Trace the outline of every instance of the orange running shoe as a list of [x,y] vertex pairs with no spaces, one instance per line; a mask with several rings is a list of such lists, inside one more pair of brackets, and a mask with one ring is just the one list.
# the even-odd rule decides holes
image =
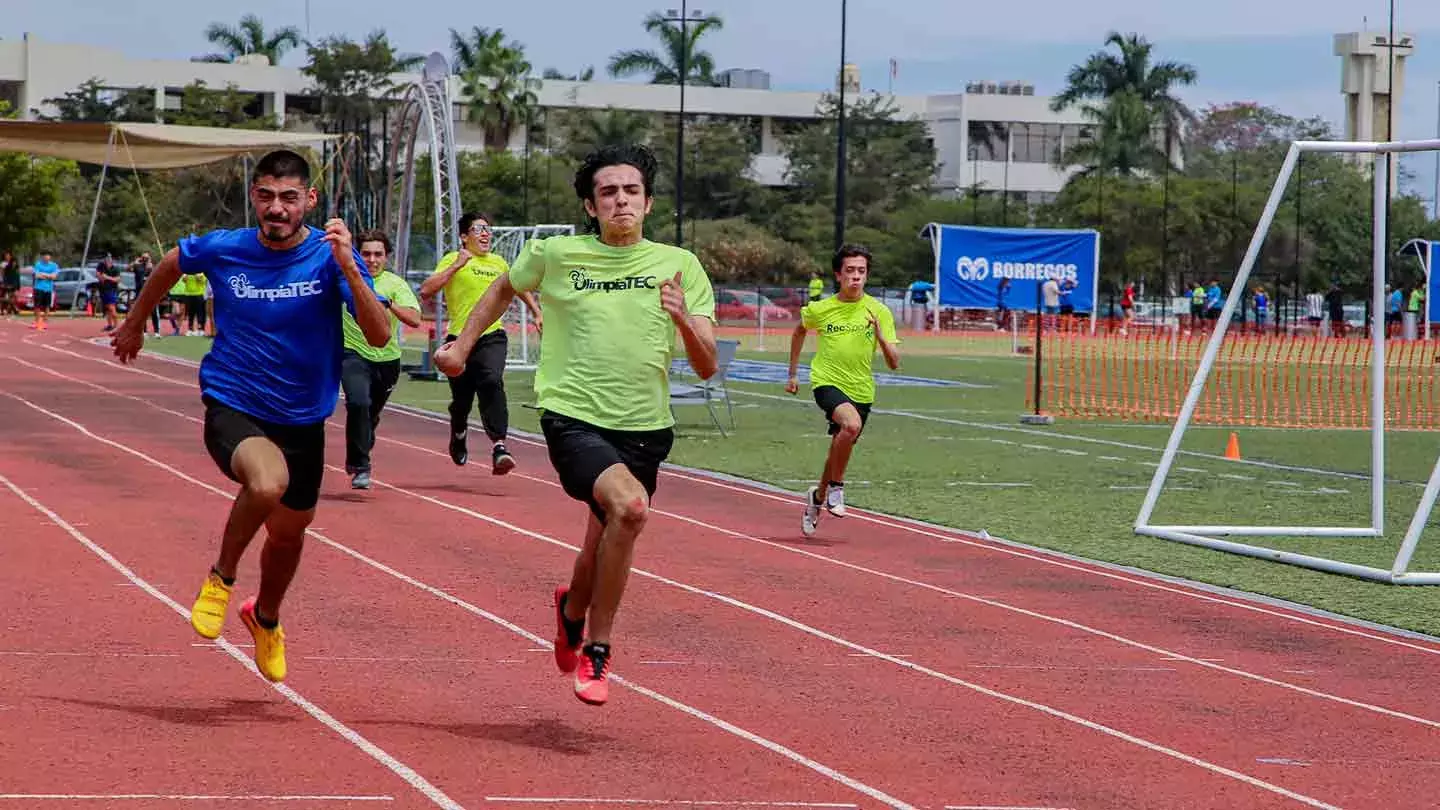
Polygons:
[[608,677],[611,656],[610,645],[601,643],[591,643],[584,646],[581,656],[580,664],[575,676],[574,691],[578,699],[589,705],[603,705],[608,697]]

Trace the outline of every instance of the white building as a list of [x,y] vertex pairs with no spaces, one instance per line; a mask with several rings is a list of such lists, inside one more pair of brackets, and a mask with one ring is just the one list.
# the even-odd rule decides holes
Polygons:
[[[1341,91],[1345,99],[1344,139],[1348,141],[1376,141],[1399,140],[1400,120],[1405,84],[1406,61],[1414,52],[1414,36],[1409,34],[1397,34],[1395,42],[1391,43],[1388,34],[1365,31],[1337,34],[1334,38],[1334,54],[1342,59]],[[1398,176],[1399,160],[1390,163],[1390,189],[1392,196],[1398,194]],[[1374,159],[1369,155],[1354,155],[1356,161],[1368,166]]]
[[[1089,128],[1087,120],[1077,111],[1051,112],[1048,97],[1035,96],[1029,84],[984,82],[971,84],[964,92],[926,96],[894,96],[900,117],[916,116],[927,123],[941,165],[933,183],[938,192],[959,192],[976,185],[989,193],[1007,189],[1013,196],[1038,202],[1050,199],[1062,189],[1070,173],[1053,167],[1053,156]],[[237,63],[212,63],[136,58],[115,50],[88,45],[46,42],[28,34],[22,39],[0,40],[0,96],[29,118],[46,109],[45,99],[60,97],[93,77],[114,90],[154,89],[158,108],[178,109],[182,88],[198,80],[215,89],[229,87],[258,96],[261,114],[273,114],[283,125],[288,115],[316,110],[310,81],[296,68],[270,65],[263,60]],[[815,118],[822,93],[767,90],[769,77],[758,71],[726,71],[733,87],[686,87],[686,113],[749,118],[757,122],[761,138],[751,169],[758,182],[782,186],[787,165],[775,130],[786,123]],[[677,86],[594,81],[588,82],[544,80],[538,93],[541,108],[606,108],[667,113],[679,111],[679,92]],[[467,125],[457,109],[457,139],[462,148],[481,148],[481,132]],[[522,149],[526,134],[516,131],[511,146]],[[396,86],[404,87],[414,76],[396,76]],[[456,80],[452,88],[458,98],[461,84]],[[859,81],[851,69],[846,78]]]

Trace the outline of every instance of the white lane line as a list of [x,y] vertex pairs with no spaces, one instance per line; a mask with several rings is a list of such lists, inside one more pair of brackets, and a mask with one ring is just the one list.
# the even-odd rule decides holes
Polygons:
[[[461,806],[409,767],[368,740],[283,683],[277,684],[264,681],[269,686],[333,731],[383,765],[437,805],[452,810],[461,810]],[[188,620],[190,611],[142,578],[98,544],[68,523],[59,515],[0,474],[0,483],[144,591]],[[258,678],[263,679],[248,655],[222,637],[214,642]],[[63,421],[69,421],[56,414]]]

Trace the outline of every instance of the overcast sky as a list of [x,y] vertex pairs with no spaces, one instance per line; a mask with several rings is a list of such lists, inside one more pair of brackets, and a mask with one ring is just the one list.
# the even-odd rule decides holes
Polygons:
[[[1034,83],[1042,95],[1059,89],[1067,69],[1098,47],[1109,29],[1140,32],[1157,44],[1159,58],[1190,62],[1200,73],[1199,85],[1182,93],[1193,106],[1242,100],[1263,102],[1297,115],[1321,115],[1339,124],[1339,60],[1332,55],[1332,34],[1360,29],[1367,19],[1371,30],[1387,29],[1388,0],[1212,0],[1185,3],[1150,0],[1026,0],[979,3],[957,0],[849,0],[848,60],[859,64],[866,88],[886,89],[890,58],[900,62],[895,92],[925,94],[960,90],[967,81],[1018,79]],[[678,0],[532,0],[520,3],[460,2],[456,0],[245,0],[239,4],[189,0],[144,0],[145,13],[103,0],[5,0],[0,35],[8,39],[28,32],[43,39],[93,44],[153,58],[185,58],[211,50],[202,33],[211,21],[234,23],[244,13],[256,13],[270,26],[296,25],[314,37],[337,33],[357,38],[382,27],[401,51],[421,53],[448,49],[448,28],[499,27],[523,43],[537,70],[552,66],[570,73],[594,64],[602,75],[607,57],[619,49],[650,46],[639,23],[648,12],[678,5]],[[706,43],[719,67],[764,68],[777,89],[818,89],[832,82],[838,65],[840,0],[720,0],[690,5],[723,16],[726,26]],[[1406,138],[1435,137],[1440,76],[1440,1],[1400,0],[1396,28],[1418,37],[1398,134]],[[1423,177],[1417,190],[1430,197],[1434,157],[1408,158],[1405,166]],[[285,62],[299,65],[304,56],[294,53]]]

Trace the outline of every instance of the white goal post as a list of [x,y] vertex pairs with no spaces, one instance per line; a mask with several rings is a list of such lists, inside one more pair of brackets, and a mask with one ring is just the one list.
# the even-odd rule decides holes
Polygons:
[[[1386,240],[1387,194],[1391,163],[1398,153],[1440,150],[1440,140],[1372,143],[1362,142],[1299,141],[1292,143],[1188,391],[1136,520],[1135,533],[1388,584],[1440,585],[1440,572],[1410,572],[1409,565],[1440,489],[1440,457],[1436,463],[1396,557],[1389,570],[1219,538],[1226,536],[1283,537],[1377,538],[1384,537],[1385,325],[1385,292],[1388,246]],[[1368,526],[1344,527],[1156,525],[1151,518],[1235,312],[1302,153],[1373,153],[1374,213],[1372,248],[1373,274],[1370,330],[1373,344],[1371,360],[1371,421],[1370,517]]]

